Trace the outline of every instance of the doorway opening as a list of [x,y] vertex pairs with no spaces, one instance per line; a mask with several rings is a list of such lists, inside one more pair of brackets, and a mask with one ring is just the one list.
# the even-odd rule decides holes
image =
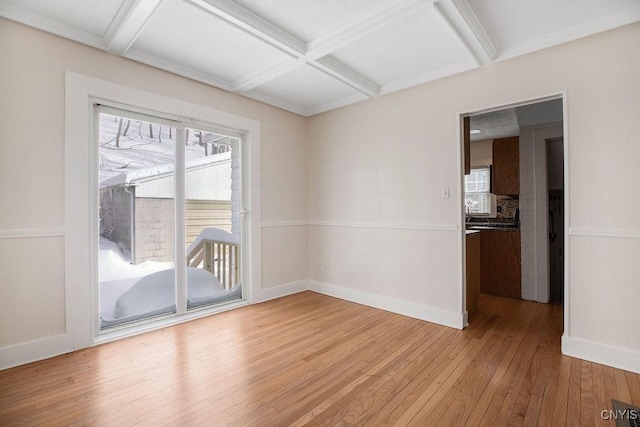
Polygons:
[[[566,303],[565,285],[568,283],[566,265],[568,211],[566,198],[568,181],[567,176],[565,94],[554,96],[460,114],[462,155],[461,190],[462,250],[464,310],[471,322],[481,293],[546,303]],[[478,189],[476,174],[487,170],[488,182]]]

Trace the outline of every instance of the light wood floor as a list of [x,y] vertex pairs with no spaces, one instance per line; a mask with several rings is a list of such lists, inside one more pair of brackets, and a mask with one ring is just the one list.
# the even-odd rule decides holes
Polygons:
[[480,310],[467,330],[459,331],[309,292],[299,294],[0,372],[0,425],[61,425],[78,424],[123,426],[132,425],[282,425],[418,425],[608,425],[599,417],[602,410],[610,408],[611,397],[640,406],[640,375],[562,356],[559,349],[562,326],[561,307],[487,296],[481,297]]

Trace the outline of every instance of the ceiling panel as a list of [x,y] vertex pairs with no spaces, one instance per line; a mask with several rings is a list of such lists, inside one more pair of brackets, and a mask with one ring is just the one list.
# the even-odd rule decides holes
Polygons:
[[520,129],[517,118],[515,107],[476,115],[470,117],[470,123],[471,129],[479,132],[471,135],[471,141],[474,141],[515,136],[519,135]]
[[[303,65],[267,83],[260,86],[253,91],[278,99],[295,106],[303,110],[309,110],[328,103],[348,97],[360,95],[358,91],[343,83],[308,65]],[[363,94],[361,98],[366,98]]]
[[2,0],[2,3],[34,14],[82,31],[101,37],[105,34],[110,24],[123,0],[51,0],[47,1],[39,0]]
[[189,68],[230,82],[240,78],[264,66],[285,56],[282,52],[239,29],[181,0],[164,0],[153,15],[135,42],[132,47]]
[[[227,90],[231,90],[300,114],[310,115],[461,72],[487,64],[555,45],[640,20],[640,0],[437,0],[325,0],[0,0],[0,16]],[[110,28],[115,16],[118,24]]]
[[467,0],[497,50],[509,48],[539,38],[548,36],[561,31],[597,20],[601,20],[607,17],[625,10],[638,9],[638,0],[543,0],[529,1],[497,0]]
[[358,18],[383,4],[398,3],[397,0],[273,0],[236,0],[235,2],[240,4],[249,10],[261,16],[268,21],[278,26],[299,39],[308,42],[324,34],[349,21]]
[[438,14],[433,7],[424,7],[414,13],[356,41],[337,51],[332,56],[356,71],[368,77],[383,87],[400,81],[440,70],[460,63],[472,61],[472,57],[462,43]]

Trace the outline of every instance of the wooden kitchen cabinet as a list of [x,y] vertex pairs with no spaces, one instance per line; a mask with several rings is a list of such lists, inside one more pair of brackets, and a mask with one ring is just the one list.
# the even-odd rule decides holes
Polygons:
[[466,309],[469,316],[478,310],[478,304],[480,295],[481,267],[481,232],[466,235]]
[[487,294],[521,299],[521,261],[520,232],[516,230],[504,231],[487,231],[483,230],[481,233],[481,273],[480,278],[481,292]]
[[511,137],[509,138],[494,139],[492,145],[493,149],[492,186],[492,193],[498,195],[518,195],[520,192],[520,180],[519,137]]

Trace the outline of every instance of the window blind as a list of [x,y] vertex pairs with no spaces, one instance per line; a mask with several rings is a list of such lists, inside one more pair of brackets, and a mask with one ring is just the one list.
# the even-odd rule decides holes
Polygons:
[[465,176],[465,205],[469,213],[474,214],[490,214],[490,169],[486,167],[472,169],[470,174]]

